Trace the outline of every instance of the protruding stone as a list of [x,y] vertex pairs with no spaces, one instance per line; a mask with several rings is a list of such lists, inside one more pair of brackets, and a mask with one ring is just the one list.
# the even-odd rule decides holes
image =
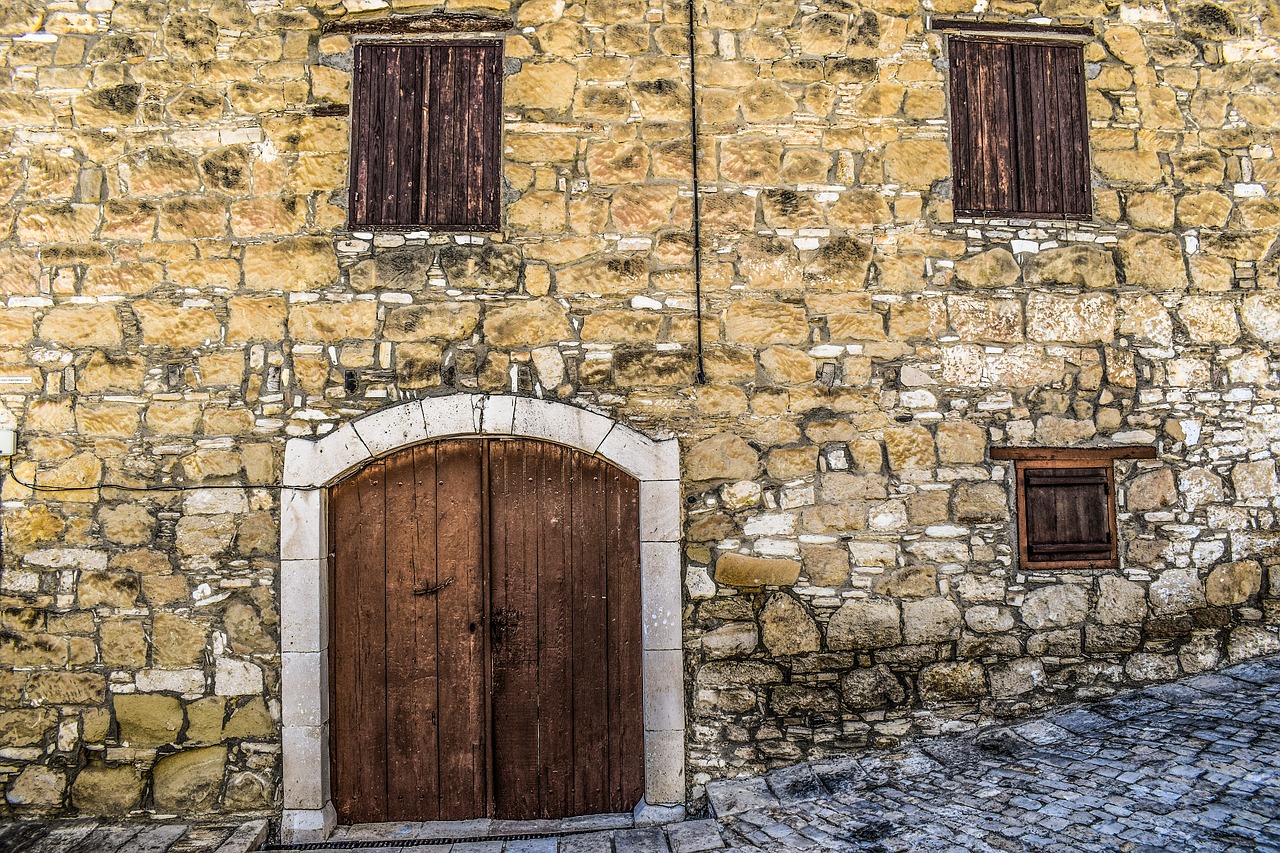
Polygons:
[[1261,588],[1262,570],[1258,562],[1254,560],[1243,560],[1218,565],[1211,571],[1206,583],[1206,597],[1209,604],[1216,606],[1231,606],[1243,604],[1258,593]]
[[752,557],[735,553],[728,553],[721,556],[717,561],[715,569],[715,580],[726,585],[742,587],[793,586],[799,577],[800,563],[794,560]]
[[833,650],[866,649],[887,648],[903,641],[898,606],[891,601],[874,599],[855,599],[844,602],[827,624],[827,646]]
[[228,750],[223,746],[211,746],[179,752],[159,760],[153,768],[153,798],[156,809],[163,812],[187,814],[202,814],[215,810],[222,787]]
[[692,481],[737,480],[750,480],[756,476],[759,465],[759,455],[743,438],[735,433],[726,432],[701,441],[690,450],[684,462],[686,476]]

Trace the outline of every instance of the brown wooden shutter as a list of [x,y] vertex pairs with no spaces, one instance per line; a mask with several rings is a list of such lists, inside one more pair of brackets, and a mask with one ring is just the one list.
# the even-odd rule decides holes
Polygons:
[[1012,210],[1016,202],[1013,182],[1016,172],[1011,130],[1013,125],[1012,88],[1013,84],[1012,53],[1010,45],[991,42],[951,39],[950,44],[951,96],[955,207],[958,212],[980,213]]
[[1082,47],[1076,44],[952,37],[949,41],[951,123],[955,208],[958,213],[980,215],[1061,216],[1087,217],[1092,213]]
[[1077,45],[1052,45],[1033,43],[1011,44],[1015,94],[1014,127],[1018,192],[1014,210],[1030,215],[1087,215],[1091,213],[1088,150],[1088,123],[1084,94],[1083,50]]
[[1028,556],[1032,561],[1087,560],[1107,561],[1112,558],[1113,536],[1110,519],[1109,470],[1105,468],[1040,468],[1026,471],[1023,478],[1026,546]]
[[428,70],[427,141],[423,154],[425,224],[436,227],[499,228],[501,105],[501,46],[497,42],[432,44]]
[[429,46],[421,44],[366,44],[356,46],[352,122],[351,225],[374,227],[421,223],[421,163],[423,147],[424,70]]

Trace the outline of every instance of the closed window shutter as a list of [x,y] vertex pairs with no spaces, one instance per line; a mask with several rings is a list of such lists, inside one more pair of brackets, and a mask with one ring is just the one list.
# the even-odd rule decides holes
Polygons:
[[433,44],[428,67],[427,143],[424,150],[423,172],[425,177],[423,189],[425,221],[429,226],[499,227],[501,99],[501,48],[495,44]]
[[352,121],[352,224],[362,226],[392,226],[422,222],[421,203],[421,163],[423,147],[424,72],[430,47],[420,44],[361,44],[356,47]]
[[1015,189],[1016,165],[1012,141],[1013,113],[1012,89],[1013,85],[1012,54],[1010,45],[985,41],[952,39],[950,43],[951,93],[955,208],[962,212],[1012,211],[1016,203]]
[[1112,555],[1108,469],[1104,468],[1029,469],[1024,477],[1026,539],[1028,555],[1034,561],[1065,560],[1110,560]]
[[1084,74],[1082,50],[1077,45],[1011,44],[1015,99],[1015,146],[1018,165],[1018,193],[1015,209],[1026,214],[1086,215],[1090,213],[1090,189],[1087,137],[1088,122],[1084,97]]
[[951,120],[955,211],[978,215],[1061,216],[1088,217],[1091,213],[1091,187],[1088,152],[1088,120],[1084,90],[1083,51],[1079,45],[1006,40],[952,38],[949,42]]
[[500,167],[502,50],[499,42],[438,42],[434,43],[367,43],[356,45],[352,105],[352,131],[350,221],[353,226],[376,227],[422,226],[446,229],[496,229],[500,227]]

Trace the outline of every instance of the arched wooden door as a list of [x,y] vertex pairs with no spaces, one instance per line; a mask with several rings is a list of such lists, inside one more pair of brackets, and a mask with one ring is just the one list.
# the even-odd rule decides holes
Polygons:
[[534,819],[631,810],[643,792],[638,482],[606,461],[552,443],[523,439],[458,439],[415,446],[373,463],[330,489],[330,644],[332,785],[338,819],[343,824],[397,820]]

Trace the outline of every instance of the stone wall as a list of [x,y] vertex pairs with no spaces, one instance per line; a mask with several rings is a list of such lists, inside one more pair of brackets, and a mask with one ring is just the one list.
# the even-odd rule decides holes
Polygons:
[[[705,781],[843,749],[880,745],[1197,671],[1280,648],[1280,542],[1274,453],[1280,313],[1275,252],[1279,207],[1280,19],[1271,5],[1056,0],[980,3],[990,19],[1098,23],[1086,47],[1096,217],[1089,223],[957,221],[951,212],[943,44],[917,1],[697,4],[706,384],[696,382],[686,6],[658,1],[345,0],[298,7],[281,0],[8,0],[0,13],[0,428],[19,429],[19,454],[4,484],[0,707],[0,784],[11,812],[273,812],[279,808],[278,494],[283,441],[316,434],[403,397],[476,389],[543,395],[604,412],[652,435],[681,438],[686,496],[686,619],[691,799]],[[325,21],[383,18],[390,12],[488,15],[506,39],[504,232],[495,234],[353,233],[345,229],[350,37],[322,28]],[[1123,570],[1023,573],[1013,553],[1009,464],[989,461],[990,446],[1155,444],[1158,460],[1119,463]],[[975,6],[930,0],[933,13],[972,16]]]

